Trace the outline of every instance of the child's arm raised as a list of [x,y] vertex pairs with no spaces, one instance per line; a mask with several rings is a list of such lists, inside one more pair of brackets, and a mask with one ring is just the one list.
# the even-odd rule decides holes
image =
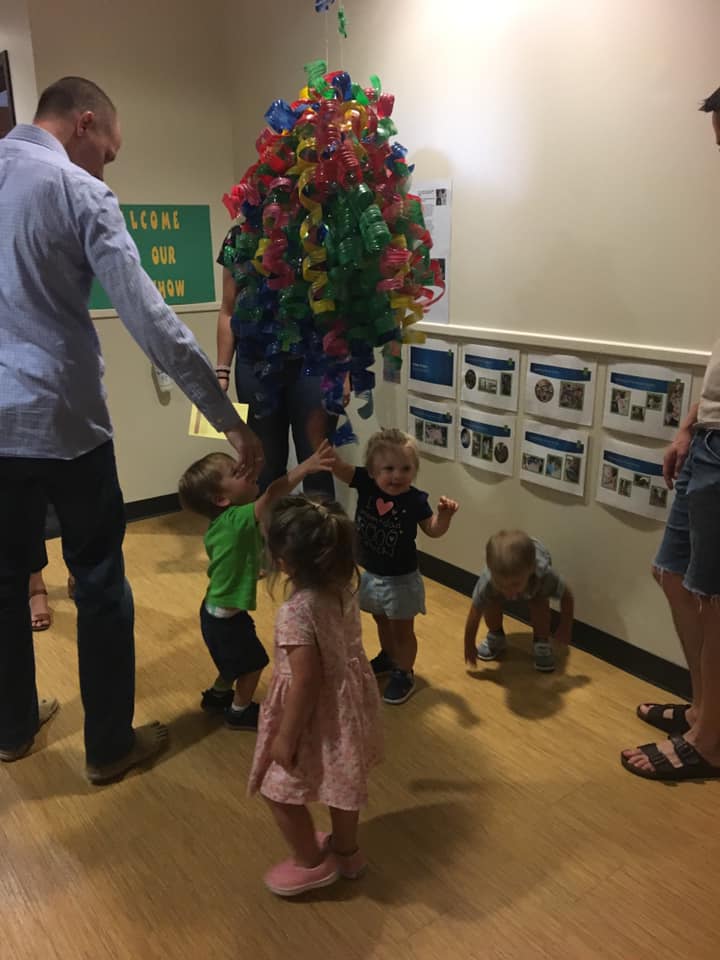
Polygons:
[[574,596],[568,587],[566,587],[560,600],[560,620],[555,636],[556,640],[560,643],[569,644],[572,637],[572,627],[574,615]]
[[323,441],[316,451],[307,459],[292,469],[285,475],[272,482],[265,491],[255,502],[255,517],[261,523],[273,502],[284,496],[288,495],[305,476],[312,473],[332,470],[335,458],[333,449],[327,441]]
[[348,463],[343,460],[338,456],[336,448],[333,448],[334,460],[332,467],[333,475],[344,483],[349,485],[352,482],[355,472],[356,467]]
[[465,627],[464,644],[464,655],[465,663],[476,668],[477,662],[477,654],[476,643],[477,633],[481,622],[483,611],[473,603],[470,608],[467,618]]
[[291,769],[295,764],[299,738],[302,731],[316,704],[322,679],[322,669],[317,646],[300,645],[287,648],[288,658],[292,674],[290,688],[284,703],[281,724],[271,746],[270,753],[271,759],[286,769]]
[[428,537],[436,538],[443,536],[448,530],[452,517],[459,508],[459,504],[455,501],[443,496],[441,496],[438,502],[437,514],[424,520],[420,521],[419,526]]

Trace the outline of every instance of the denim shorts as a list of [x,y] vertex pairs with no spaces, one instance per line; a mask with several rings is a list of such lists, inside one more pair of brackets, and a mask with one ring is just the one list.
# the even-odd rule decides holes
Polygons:
[[688,591],[703,596],[720,596],[720,430],[698,429],[693,438],[688,456],[675,484],[675,497],[667,522],[664,536],[654,563],[659,571],[684,575],[683,584]]
[[384,616],[392,620],[409,620],[420,614],[426,614],[424,583],[418,570],[407,574],[395,576],[382,576],[366,571],[362,573],[360,588],[359,601],[362,610],[377,616]]

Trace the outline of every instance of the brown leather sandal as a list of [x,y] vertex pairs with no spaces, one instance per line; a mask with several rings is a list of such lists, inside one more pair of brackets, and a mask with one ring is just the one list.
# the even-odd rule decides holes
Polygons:
[[43,588],[34,590],[29,593],[29,598],[31,610],[31,625],[33,632],[42,632],[47,630],[51,627],[53,618],[52,611],[49,607],[47,612],[35,613],[32,609],[32,598],[40,595],[48,596],[47,590]]

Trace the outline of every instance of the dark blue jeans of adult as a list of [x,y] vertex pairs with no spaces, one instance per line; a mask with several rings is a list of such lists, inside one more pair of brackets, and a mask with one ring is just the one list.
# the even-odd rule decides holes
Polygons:
[[[249,404],[248,423],[262,442],[265,462],[258,481],[261,492],[272,482],[286,473],[289,453],[289,433],[291,429],[298,463],[310,457],[314,452],[307,433],[307,423],[312,413],[322,408],[321,376],[303,376],[301,359],[287,360],[276,393],[277,405],[266,416],[258,416],[255,398],[260,386],[251,363],[237,354],[235,364],[236,388],[239,402]],[[332,500],[336,496],[331,472],[308,474],[303,483],[305,495],[315,495]],[[329,417],[326,434],[329,438],[336,429],[337,417]]]
[[45,511],[45,500],[54,506],[60,525],[64,560],[75,581],[80,688],[85,715],[84,733],[87,763],[94,766],[110,765],[131,751],[134,743],[133,729],[135,664],[134,655],[134,614],[132,594],[124,574],[122,547],[125,529],[125,515],[112,442],[108,442],[74,460],[0,458],[0,749],[13,750],[30,741],[38,730],[38,702],[33,641],[28,600],[28,578],[33,566],[33,549],[27,531],[38,528],[37,510]]

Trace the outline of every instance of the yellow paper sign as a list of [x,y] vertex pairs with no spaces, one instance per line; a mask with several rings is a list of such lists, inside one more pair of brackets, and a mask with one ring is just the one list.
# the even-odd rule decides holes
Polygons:
[[[212,426],[196,407],[192,405],[191,410],[189,428],[188,432],[190,436],[208,439],[225,439],[225,435],[215,430]],[[237,403],[233,403],[233,406],[242,420],[246,423],[248,412],[248,404]]]

